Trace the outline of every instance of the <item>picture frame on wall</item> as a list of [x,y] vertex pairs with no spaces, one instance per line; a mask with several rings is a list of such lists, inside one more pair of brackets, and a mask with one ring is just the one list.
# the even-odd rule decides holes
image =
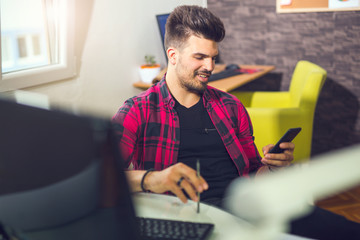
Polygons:
[[314,12],[337,11],[360,11],[360,0],[277,0],[276,5],[277,13],[286,13],[307,12]]

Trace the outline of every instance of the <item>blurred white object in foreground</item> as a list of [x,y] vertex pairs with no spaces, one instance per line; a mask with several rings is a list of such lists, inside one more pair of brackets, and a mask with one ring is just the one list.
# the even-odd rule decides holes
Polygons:
[[237,179],[228,187],[226,207],[230,210],[229,211],[250,223],[253,227],[249,233],[250,239],[254,240],[279,239],[280,232],[287,232],[289,221],[295,218],[307,214],[311,209],[310,199],[318,200],[345,190],[354,186],[360,183],[360,145],[356,145],[351,147],[319,156],[313,159],[305,166],[296,166],[270,174],[265,174],[250,180],[242,178]]

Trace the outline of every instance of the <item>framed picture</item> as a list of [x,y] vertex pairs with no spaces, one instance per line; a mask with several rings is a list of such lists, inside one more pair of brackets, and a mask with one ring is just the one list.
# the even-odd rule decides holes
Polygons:
[[277,9],[277,13],[283,13],[304,12],[311,12],[334,11],[360,11],[360,0],[277,0],[276,5]]

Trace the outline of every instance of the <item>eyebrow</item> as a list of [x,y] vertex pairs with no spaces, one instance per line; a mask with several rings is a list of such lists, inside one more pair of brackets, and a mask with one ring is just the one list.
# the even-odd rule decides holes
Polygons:
[[[207,57],[211,57],[209,55],[197,52],[192,54],[195,56]],[[212,57],[213,58],[215,58],[219,55],[217,54]]]

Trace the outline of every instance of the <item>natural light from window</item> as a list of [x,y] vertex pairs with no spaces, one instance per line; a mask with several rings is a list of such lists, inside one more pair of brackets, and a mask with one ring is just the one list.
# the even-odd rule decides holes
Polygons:
[[74,76],[73,34],[70,30],[72,24],[71,19],[72,0],[0,0],[1,16],[1,64],[2,72],[0,84],[0,91],[12,90],[58,80],[68,77]]
[[51,64],[49,48],[49,31],[47,31],[47,25],[45,11],[44,0],[1,0],[1,39],[2,61],[2,72],[5,73]]

